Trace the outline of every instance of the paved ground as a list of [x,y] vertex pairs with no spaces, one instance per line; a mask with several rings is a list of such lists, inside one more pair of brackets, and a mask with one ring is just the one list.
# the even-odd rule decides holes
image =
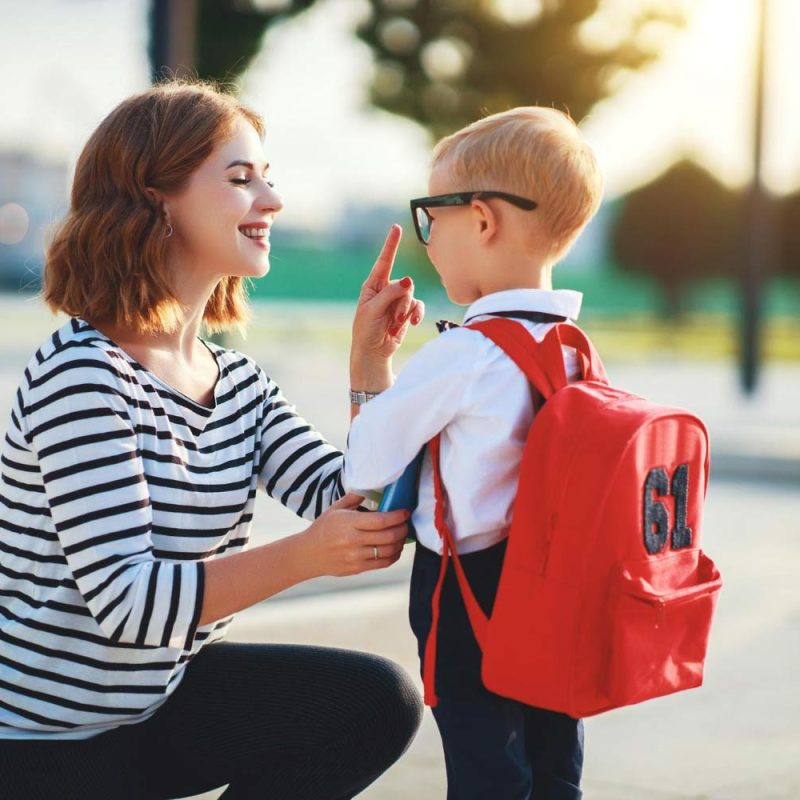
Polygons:
[[[725,579],[713,635],[705,685],[700,689],[586,720],[585,792],[588,800],[792,800],[800,797],[800,695],[796,686],[800,644],[800,596],[796,574],[800,544],[797,536],[800,501],[796,487],[721,480],[712,483],[706,512],[705,547],[715,558]],[[268,601],[239,615],[230,637],[251,641],[305,642],[368,650],[394,658],[416,677],[416,649],[405,620],[409,554],[385,576],[395,582],[381,586]],[[444,798],[443,767],[437,732],[428,710],[419,735],[404,758],[361,796],[375,800],[404,800],[412,793],[421,800]]]
[[[733,367],[723,363],[681,363],[658,358],[646,363],[608,363],[614,382],[663,402],[689,406],[705,418],[712,435],[713,467],[705,520],[704,547],[720,565],[725,581],[712,638],[705,685],[700,689],[587,720],[587,756],[584,786],[588,800],[780,800],[800,798],[800,696],[796,686],[800,656],[800,587],[797,576],[800,535],[800,366],[767,368],[761,391],[751,401],[739,399]],[[247,640],[304,642],[362,649],[387,655],[417,676],[415,646],[404,619],[410,552],[389,571],[348,580],[324,579],[306,584],[238,615],[230,637]],[[347,426],[346,354],[341,345],[347,336],[328,337],[330,319],[341,320],[341,314],[313,308],[290,311],[259,309],[260,319],[270,317],[281,333],[271,341],[257,335],[241,348],[255,355],[307,417],[335,443],[343,444]],[[361,796],[370,800],[435,799],[444,797],[443,769],[437,731],[427,710],[420,733],[403,759]],[[21,369],[33,348],[53,325],[41,312],[0,301],[0,314],[15,333],[0,343],[0,412],[4,419]],[[254,539],[259,542],[300,529],[304,524],[266,499],[259,502]],[[287,315],[298,324],[291,333],[286,333]]]

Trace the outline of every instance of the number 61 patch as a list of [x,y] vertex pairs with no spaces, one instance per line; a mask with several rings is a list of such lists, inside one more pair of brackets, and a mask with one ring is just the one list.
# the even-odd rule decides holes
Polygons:
[[669,527],[669,512],[666,503],[656,498],[665,498],[671,495],[674,499],[674,525],[671,532],[671,549],[675,550],[692,546],[692,531],[686,523],[688,500],[688,488],[689,464],[681,464],[674,470],[671,480],[666,469],[662,466],[649,470],[644,486],[644,544],[648,553],[656,554],[662,551],[666,544]]

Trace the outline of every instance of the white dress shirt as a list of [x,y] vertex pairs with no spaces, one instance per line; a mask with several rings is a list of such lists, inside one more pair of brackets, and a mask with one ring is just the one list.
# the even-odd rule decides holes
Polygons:
[[[461,327],[448,330],[422,347],[405,365],[393,386],[364,405],[351,424],[343,478],[347,491],[358,493],[380,489],[394,481],[425,444],[441,431],[441,476],[449,501],[448,521],[459,553],[469,553],[492,546],[507,536],[518,480],[518,469],[534,412],[532,395],[527,378],[499,347],[479,332]],[[495,312],[537,311],[578,319],[582,293],[566,290],[514,289],[485,295],[466,309],[465,322],[487,319]],[[411,519],[421,545],[441,554],[442,544],[434,523],[434,490],[430,455],[426,452],[420,475],[419,501]],[[519,320],[539,342],[555,324]],[[574,349],[563,348],[568,378],[573,381],[580,373]]]

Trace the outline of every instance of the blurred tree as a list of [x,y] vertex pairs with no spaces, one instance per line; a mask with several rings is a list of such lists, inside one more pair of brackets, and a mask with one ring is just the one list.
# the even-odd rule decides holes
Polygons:
[[573,118],[580,121],[597,102],[615,91],[628,74],[657,57],[671,32],[686,22],[685,0],[633,0],[624,3],[605,0],[371,0],[372,14],[357,33],[373,50],[377,61],[371,94],[374,105],[418,121],[438,138],[484,115],[519,105],[546,105],[568,110]]
[[198,21],[196,39],[196,69],[200,78],[230,81],[243,73],[260,49],[265,31],[278,20],[293,16],[309,8],[317,0],[286,0],[282,2],[261,3],[236,0],[198,0]]
[[[436,138],[488,113],[523,104],[545,104],[568,110],[579,121],[595,103],[612,93],[630,73],[657,57],[670,33],[685,22],[687,0],[419,0],[365,0],[369,15],[357,35],[372,48],[377,61],[370,94],[374,105],[418,121]],[[154,81],[166,70],[173,73],[185,69],[199,77],[229,82],[241,75],[258,51],[268,26],[310,8],[317,0],[151,0],[149,53]]]
[[741,258],[742,239],[741,234],[744,194],[726,188],[707,172],[693,162],[684,160],[675,165],[653,182],[629,194],[617,219],[612,237],[612,251],[621,267],[627,271],[644,273],[655,278],[664,293],[666,314],[677,315],[682,311],[685,290],[691,282],[704,278],[735,274]]
[[166,74],[180,74],[184,72],[201,78],[229,83],[242,74],[259,50],[267,28],[279,20],[291,17],[309,8],[317,0],[150,0],[148,55],[150,61],[152,81],[156,81]]

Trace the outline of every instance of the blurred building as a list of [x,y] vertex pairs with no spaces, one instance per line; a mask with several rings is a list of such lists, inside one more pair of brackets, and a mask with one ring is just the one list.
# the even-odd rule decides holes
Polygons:
[[47,162],[29,154],[5,151],[0,153],[0,289],[7,291],[35,291],[39,288],[46,239],[52,227],[67,211],[68,171],[66,164]]

